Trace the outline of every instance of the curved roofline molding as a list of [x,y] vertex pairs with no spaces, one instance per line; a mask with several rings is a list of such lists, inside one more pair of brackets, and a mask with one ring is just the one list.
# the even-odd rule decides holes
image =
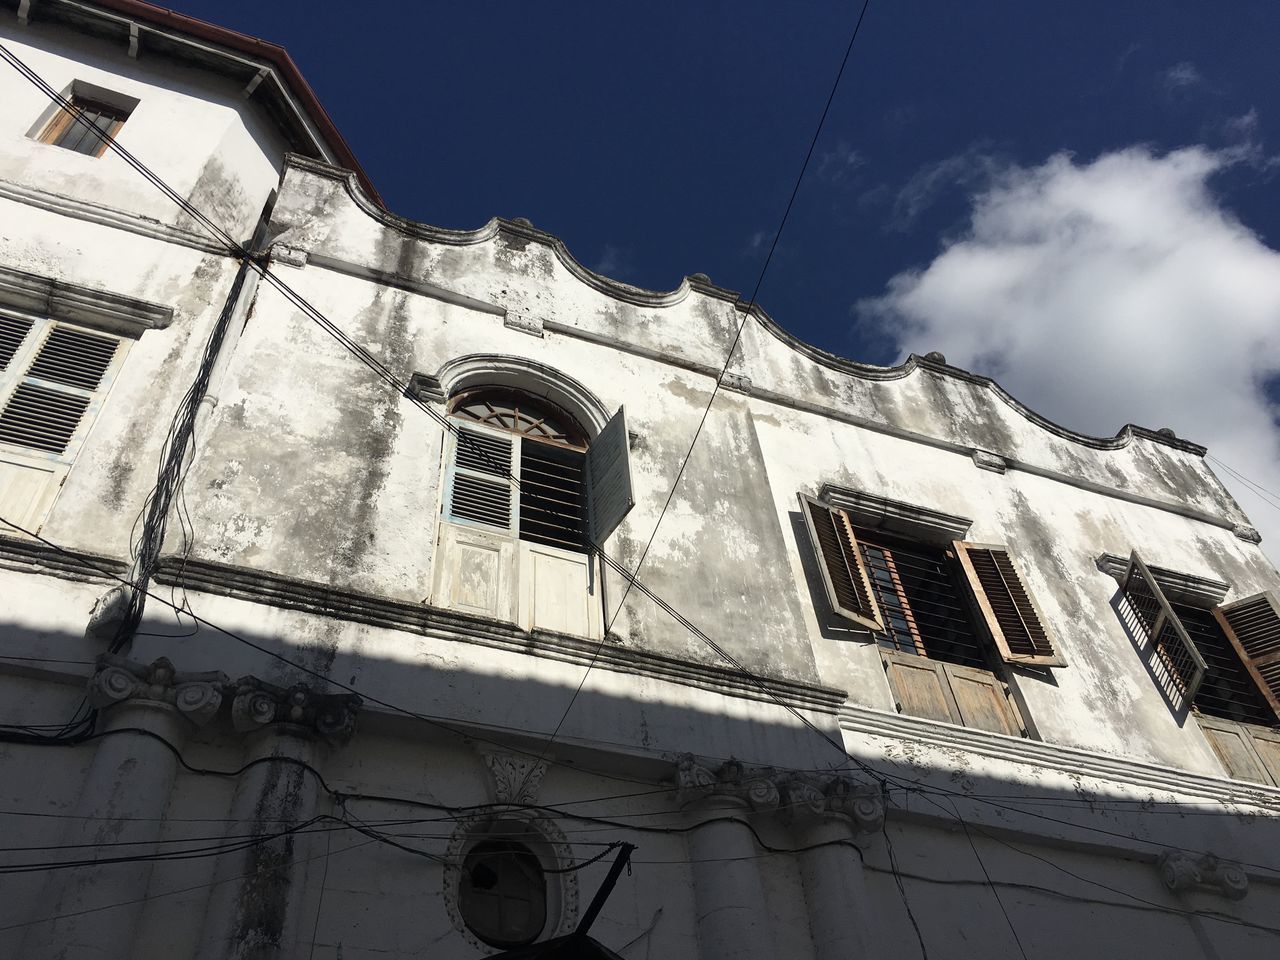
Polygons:
[[1041,415],[1013,396],[993,378],[947,364],[940,356],[911,354],[900,364],[892,366],[872,365],[835,355],[802,340],[778,324],[761,306],[744,300],[740,293],[714,284],[704,273],[685,277],[675,289],[667,292],[647,290],[602,276],[579,262],[560,238],[535,227],[527,220],[495,217],[476,230],[454,230],[417,222],[389,212],[364,191],[362,181],[350,170],[294,154],[286,155],[285,168],[294,167],[343,183],[349,198],[371,218],[409,237],[453,245],[478,245],[504,234],[549,246],[565,268],[586,285],[609,297],[638,306],[656,308],[677,305],[694,292],[731,303],[740,312],[747,313],[778,340],[822,366],[864,380],[897,380],[919,371],[960,380],[991,390],[998,398],[1030,422],[1063,439],[1095,449],[1112,450],[1126,447],[1136,438],[1163,445],[1201,457],[1207,453],[1207,447],[1175,436],[1171,430],[1154,430],[1129,423],[1111,437],[1100,437],[1076,431]]

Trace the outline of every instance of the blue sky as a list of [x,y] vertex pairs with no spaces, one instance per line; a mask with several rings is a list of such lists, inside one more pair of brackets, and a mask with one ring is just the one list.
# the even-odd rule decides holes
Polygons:
[[[953,363],[995,375],[1022,400],[1070,427],[1109,436],[1127,421],[1174,428],[1274,494],[1280,494],[1280,253],[1280,146],[1280,87],[1275,82],[1274,49],[1280,38],[1280,3],[951,2],[873,2],[805,181],[762,289],[761,304],[785,327],[818,346],[859,360],[892,364],[907,351],[942,350]],[[285,45],[298,62],[389,204],[400,215],[449,227],[474,229],[494,215],[526,218],[559,236],[586,265],[629,283],[665,291],[693,271],[750,294],[857,15],[857,4],[736,2],[368,4],[168,0],[179,10]],[[1229,474],[1227,480],[1276,552],[1280,509]]]

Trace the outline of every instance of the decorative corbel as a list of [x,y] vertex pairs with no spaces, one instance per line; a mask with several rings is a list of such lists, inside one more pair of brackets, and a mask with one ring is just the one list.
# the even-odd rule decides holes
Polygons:
[[1170,891],[1179,893],[1196,889],[1208,892],[1214,892],[1233,900],[1243,899],[1248,893],[1248,876],[1239,864],[1223,860],[1211,854],[1196,857],[1181,851],[1167,851],[1160,856],[1157,865],[1163,882]]
[[279,687],[248,675],[237,681],[231,712],[232,725],[238,732],[248,732],[276,724],[287,724],[301,729],[307,734],[332,742],[344,742],[354,733],[358,709],[362,702],[359,696],[352,694],[320,694],[301,684],[288,688]]
[[167,658],[160,658],[148,665],[109,653],[98,657],[96,673],[89,679],[87,696],[91,705],[99,709],[106,709],[131,700],[158,702],[172,706],[198,726],[203,726],[214,718],[222,702],[222,689],[229,681],[222,671],[187,673],[178,672]]
[[546,762],[527,757],[487,751],[482,754],[492,778],[496,803],[531,804],[536,803],[536,797],[547,768]]

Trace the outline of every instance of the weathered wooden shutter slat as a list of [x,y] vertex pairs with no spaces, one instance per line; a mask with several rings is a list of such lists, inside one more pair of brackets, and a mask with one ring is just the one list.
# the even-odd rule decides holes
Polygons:
[[860,548],[844,511],[833,509],[810,497],[799,494],[802,511],[829,603],[835,613],[877,631],[884,630],[884,625]]
[[629,441],[624,408],[620,407],[589,447],[586,455],[587,523],[589,540],[596,545],[603,544],[635,504],[629,454]]
[[1265,592],[1216,608],[1213,612],[1224,632],[1272,709],[1280,718],[1280,602],[1274,593]]
[[0,315],[0,371],[6,370],[32,328],[33,321],[26,319],[4,315]]
[[1167,670],[1177,690],[1188,704],[1193,700],[1206,674],[1206,663],[1150,571],[1135,550],[1132,554],[1122,589],[1137,620],[1136,626],[1151,644],[1153,651]]
[[455,425],[454,456],[448,484],[445,512],[448,519],[468,521],[487,525],[510,531],[514,522],[514,502],[512,481],[514,444],[512,437],[480,430],[467,426]]
[[1063,666],[1065,662],[1057,650],[1046,620],[1033,597],[1026,587],[1005,547],[955,541],[952,545],[965,576],[1002,657],[1007,662],[1025,665],[1048,666]]

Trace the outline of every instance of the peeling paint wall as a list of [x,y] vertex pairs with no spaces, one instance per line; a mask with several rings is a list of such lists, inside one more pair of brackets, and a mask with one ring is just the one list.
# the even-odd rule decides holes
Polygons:
[[[102,709],[101,738],[64,749],[0,742],[0,813],[20,818],[24,845],[48,847],[127,836],[148,851],[181,840],[256,842],[225,857],[164,861],[126,875],[101,864],[60,887],[56,876],[0,876],[0,955],[391,958],[487,955],[458,913],[458,859],[490,811],[523,817],[549,870],[583,863],[615,839],[638,843],[634,875],[621,879],[592,932],[625,954],[698,958],[775,954],[825,960],[817,916],[851,916],[879,958],[919,956],[906,891],[931,957],[1012,956],[1006,909],[1031,957],[1108,956],[1148,939],[1176,957],[1265,956],[1276,934],[1240,924],[1196,932],[1187,909],[1274,927],[1280,790],[1230,780],[1197,723],[1169,709],[1113,606],[1118,585],[1094,561],[1137,548],[1157,566],[1230,583],[1229,599],[1280,586],[1261,550],[1232,532],[1246,521],[1192,444],[1137,429],[1099,440],[1047,422],[987,381],[926,358],[883,369],[828,356],[751,317],[674,497],[666,501],[743,317],[735,295],[694,276],[666,294],[640,290],[591,274],[555,239],[518,220],[452,232],[402,220],[372,205],[341,170],[283,155],[270,124],[225,81],[57,29],[2,22],[0,34],[60,85],[81,78],[140,98],[121,139],[241,237],[276,188],[271,268],[399,379],[451,377],[468,358],[572,384],[591,423],[626,405],[635,506],[605,546],[649,587],[714,639],[748,677],[612,572],[599,599],[607,637],[561,634],[443,609],[434,595],[446,444],[441,424],[371,374],[275,289],[263,284],[239,316],[205,402],[180,508],[191,542],[172,529],[142,625],[126,651],[136,666],[171,660],[188,685],[221,697],[206,717],[157,681]],[[138,335],[42,531],[54,543],[91,554],[98,573],[48,547],[0,537],[0,720],[44,723],[75,711],[104,644],[84,632],[93,608],[126,566],[172,414],[192,380],[236,269],[117,164],[69,155],[27,137],[42,107],[10,74],[0,77],[0,264],[173,308],[173,323]],[[1038,737],[1023,740],[898,714],[875,644],[828,616],[796,501],[828,483],[968,518],[970,540],[1008,546],[1058,638],[1067,666],[1011,675]],[[753,877],[765,910],[758,942],[725,945],[694,877]],[[1248,898],[1166,890],[1156,859],[1166,850],[1214,853],[1246,870]],[[798,815],[797,784],[828,786],[837,773],[888,803],[886,831],[855,834],[848,817]],[[550,875],[548,935],[571,929],[608,866]],[[686,754],[715,772],[745,764],[758,789],[739,792],[719,780],[706,806],[676,788]],[[813,831],[836,824],[839,878],[858,877],[865,890],[811,883]],[[302,705],[357,690],[364,698],[355,731],[329,732]],[[729,817],[743,853],[695,864],[700,830]],[[373,821],[431,856],[415,856],[351,828]],[[255,844],[317,814],[328,827]],[[1006,472],[978,468],[974,450],[1002,458]],[[505,784],[499,770],[546,769]]]

